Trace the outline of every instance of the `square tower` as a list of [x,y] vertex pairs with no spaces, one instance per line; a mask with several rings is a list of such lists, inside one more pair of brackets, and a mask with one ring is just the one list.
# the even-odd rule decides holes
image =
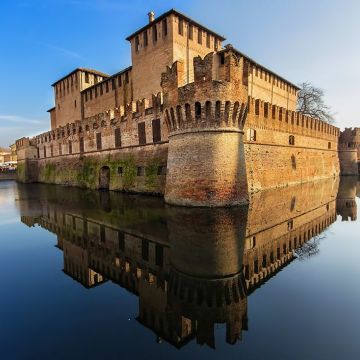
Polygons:
[[149,23],[126,38],[131,44],[132,68],[133,92],[134,100],[148,98],[161,91],[160,81],[162,73],[177,60],[181,60],[184,64],[184,74],[183,85],[194,80],[193,67],[193,58],[200,55],[202,57],[211,52],[221,49],[222,43],[225,39],[223,36],[219,35],[179,12],[173,9],[156,18],[153,12],[149,13]]

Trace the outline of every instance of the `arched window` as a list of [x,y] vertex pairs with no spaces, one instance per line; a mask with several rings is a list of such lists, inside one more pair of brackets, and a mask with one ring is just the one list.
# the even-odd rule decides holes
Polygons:
[[217,100],[219,101],[216,101],[215,110],[215,118],[218,120],[220,120],[221,112],[221,101]]
[[250,127],[247,131],[247,135],[248,141],[256,142],[254,141],[256,141],[256,130],[251,128]]
[[211,103],[210,101],[206,101],[205,106],[205,114],[207,119],[211,117]]
[[185,105],[185,109],[186,119],[188,122],[191,122],[191,109],[190,104],[186,103]]
[[289,145],[295,145],[295,137],[292,135],[290,135],[289,138]]
[[196,120],[202,119],[201,118],[201,106],[200,102],[196,102],[195,105],[195,116]]

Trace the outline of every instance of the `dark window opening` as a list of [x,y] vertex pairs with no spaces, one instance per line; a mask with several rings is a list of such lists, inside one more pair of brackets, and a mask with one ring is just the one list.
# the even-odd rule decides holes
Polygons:
[[146,29],[143,34],[143,41],[144,47],[147,47],[148,45],[148,34]]
[[145,168],[146,167],[140,166],[138,167],[137,168],[137,176],[144,176],[145,174]]
[[167,167],[165,166],[159,166],[158,168],[157,175],[166,175],[167,169]]
[[179,35],[183,35],[183,27],[184,23],[182,18],[181,20],[179,17],[178,24],[178,31]]
[[124,251],[125,249],[125,235],[124,233],[119,231],[118,234],[118,244],[119,250]]
[[102,148],[102,142],[101,133],[97,133],[96,136],[96,142],[97,150],[101,150]]
[[163,246],[160,245],[156,245],[155,250],[155,261],[156,265],[162,267],[163,265]]
[[123,176],[123,167],[118,167],[118,168],[117,172],[119,176]]
[[200,29],[198,29],[198,44],[202,44],[202,30]]
[[120,128],[116,128],[115,131],[115,146],[116,148],[120,148],[121,146],[121,132]]
[[84,151],[84,139],[82,138],[81,137],[79,141],[80,153],[83,153]]
[[209,49],[210,47],[210,35],[211,34],[207,33],[206,38],[206,45]]
[[152,28],[152,34],[154,44],[156,41],[157,43],[157,29],[155,24]]
[[295,145],[295,137],[292,135],[290,135],[289,138],[289,145]]
[[142,259],[146,261],[150,260],[149,259],[149,244],[148,240],[142,239]]
[[191,41],[193,38],[193,25],[190,24],[188,30],[188,37]]
[[166,37],[168,32],[167,25],[167,21],[165,18],[162,22],[162,28],[164,37],[165,35]]
[[198,121],[201,117],[201,106],[200,102],[196,102],[195,105],[195,117]]
[[143,121],[142,123],[138,123],[138,131],[139,145],[143,145],[146,144],[146,137],[145,128],[145,124]]
[[152,120],[152,125],[153,141],[154,143],[162,141],[161,140],[161,132],[160,123],[160,119],[154,119],[156,120]]

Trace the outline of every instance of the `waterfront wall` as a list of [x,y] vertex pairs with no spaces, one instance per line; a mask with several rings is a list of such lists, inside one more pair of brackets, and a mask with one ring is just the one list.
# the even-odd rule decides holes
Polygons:
[[248,96],[248,83],[244,76],[244,58],[237,55],[231,48],[220,53],[210,53],[203,59],[199,57],[194,58],[194,83],[182,85],[185,68],[182,62],[176,62],[163,73],[161,83],[163,91],[149,99],[133,102],[47,132],[30,139],[21,139],[17,141],[19,152],[19,169],[18,180],[24,182],[41,182],[104,189],[163,194],[167,203],[194,206],[226,206],[246,203],[253,192],[333,177],[339,174],[338,138],[340,129],[325,123]]

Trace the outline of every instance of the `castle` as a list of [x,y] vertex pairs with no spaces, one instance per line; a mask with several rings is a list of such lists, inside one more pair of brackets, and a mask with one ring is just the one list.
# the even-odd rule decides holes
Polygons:
[[228,206],[247,203],[251,194],[260,190],[287,186],[337,176],[340,172],[340,161],[345,162],[346,174],[359,173],[353,151],[338,152],[339,128],[296,112],[298,87],[255,61],[230,45],[222,46],[225,38],[181,13],[173,9],[156,18],[153,12],[149,13],[149,23],[126,38],[131,44],[132,66],[111,76],[99,71],[79,67],[54,83],[55,107],[49,110],[52,130],[29,139],[25,138],[17,140],[18,158],[18,181],[23,182],[42,182],[92,188],[164,195],[166,203],[193,206]]

